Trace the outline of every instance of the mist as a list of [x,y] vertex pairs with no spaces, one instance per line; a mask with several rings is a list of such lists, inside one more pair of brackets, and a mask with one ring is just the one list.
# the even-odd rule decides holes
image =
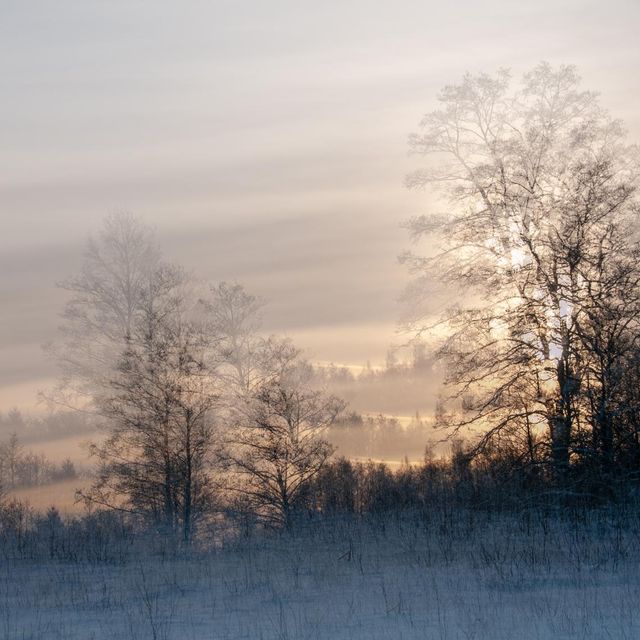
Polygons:
[[0,584],[0,635],[8,640],[49,638],[111,640],[483,638],[582,639],[639,637],[640,515],[640,57],[638,0],[579,0],[418,2],[162,1],[2,0],[0,11]]

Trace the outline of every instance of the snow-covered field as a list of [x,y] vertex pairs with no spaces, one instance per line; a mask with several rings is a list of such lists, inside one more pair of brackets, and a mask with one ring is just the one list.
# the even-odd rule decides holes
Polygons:
[[127,560],[105,564],[2,560],[0,567],[0,637],[6,640],[173,639],[410,639],[624,639],[640,638],[640,534],[635,517],[632,522],[595,511],[580,521],[531,514],[515,516],[441,513],[432,517],[410,516],[360,523],[345,519],[307,526],[302,533],[256,537],[190,556],[163,557],[135,552]]

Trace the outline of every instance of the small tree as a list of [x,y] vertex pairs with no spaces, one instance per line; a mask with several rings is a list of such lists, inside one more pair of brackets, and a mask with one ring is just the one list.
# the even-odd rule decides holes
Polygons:
[[306,486],[319,472],[333,452],[333,448],[322,436],[344,408],[343,402],[309,386],[313,371],[300,357],[300,352],[288,341],[270,339],[263,342],[260,357],[261,381],[256,384],[247,398],[244,410],[238,416],[239,422],[232,428],[223,458],[240,477],[242,484],[235,489],[244,496],[254,510],[272,525],[290,527],[293,513]]

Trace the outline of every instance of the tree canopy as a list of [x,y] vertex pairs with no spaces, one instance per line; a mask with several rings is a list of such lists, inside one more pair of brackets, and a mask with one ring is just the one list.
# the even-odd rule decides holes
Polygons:
[[415,217],[408,225],[414,239],[430,237],[428,252],[404,255],[417,279],[412,291],[419,296],[430,279],[437,278],[458,295],[435,324],[417,304],[412,327],[420,334],[438,325],[441,336],[439,355],[446,364],[448,392],[442,402],[440,420],[458,432],[467,426],[477,435],[476,449],[501,442],[518,443],[519,451],[533,466],[552,461],[555,474],[562,476],[573,462],[609,471],[614,459],[639,455],[637,405],[628,388],[630,379],[637,380],[637,351],[640,271],[638,264],[638,150],[627,142],[624,127],[601,107],[595,94],[581,89],[579,76],[573,67],[553,68],[544,62],[530,71],[514,89],[509,72],[465,76],[460,84],[445,87],[439,96],[440,108],[424,116],[418,132],[410,137],[411,150],[425,159],[425,166],[406,178],[409,188],[437,187],[445,202],[442,213]]

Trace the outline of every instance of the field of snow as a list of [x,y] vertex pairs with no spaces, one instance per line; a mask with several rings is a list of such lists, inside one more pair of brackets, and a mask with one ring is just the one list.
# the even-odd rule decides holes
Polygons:
[[637,519],[600,512],[584,513],[582,518],[545,517],[537,513],[508,516],[441,513],[433,516],[408,515],[365,523],[344,519],[310,524],[298,533],[255,537],[186,556],[132,553],[108,563],[83,563],[3,559],[0,563],[0,636],[6,640],[77,640],[322,639],[497,639],[631,639],[640,637],[640,531]]

